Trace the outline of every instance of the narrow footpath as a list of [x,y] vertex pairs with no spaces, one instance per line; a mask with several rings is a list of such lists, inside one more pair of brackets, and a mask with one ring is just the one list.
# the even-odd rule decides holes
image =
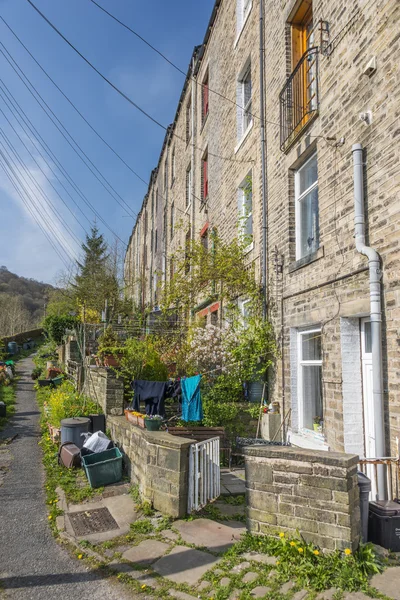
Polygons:
[[[48,526],[44,489],[44,473],[40,446],[38,445],[40,432],[39,421],[40,415],[30,374],[34,365],[31,359],[27,358],[18,363],[17,412],[4,430],[0,432],[0,466],[6,467],[2,469],[4,477],[0,479],[0,598],[20,600],[91,600],[95,598],[107,600],[127,600],[136,597],[121,586],[109,580],[103,580],[83,564],[72,558],[54,539]],[[16,436],[10,444],[2,446],[1,441]]]

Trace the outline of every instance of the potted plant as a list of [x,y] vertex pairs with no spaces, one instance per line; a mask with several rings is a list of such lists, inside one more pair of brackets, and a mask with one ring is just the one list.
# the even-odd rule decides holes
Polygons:
[[323,420],[322,417],[318,416],[315,416],[313,420],[313,428],[315,432],[320,433],[322,432],[322,424]]
[[155,416],[147,416],[144,418],[144,422],[147,430],[152,431],[157,431],[160,429],[162,422],[162,417],[158,415],[153,415]]
[[118,337],[110,325],[99,338],[98,342],[99,344],[97,357],[100,363],[107,367],[119,367],[120,361],[123,355],[123,348],[118,345]]

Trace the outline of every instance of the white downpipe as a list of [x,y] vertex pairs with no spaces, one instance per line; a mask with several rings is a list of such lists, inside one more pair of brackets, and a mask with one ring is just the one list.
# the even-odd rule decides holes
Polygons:
[[[363,167],[363,149],[361,144],[357,143],[352,148],[354,169],[355,239],[357,251],[368,258],[369,270],[370,302],[371,335],[372,341],[372,359],[373,393],[375,433],[375,457],[380,458],[386,456],[383,390],[382,345],[382,322],[381,289],[382,272],[380,266],[380,257],[377,251],[365,244],[365,221]],[[382,467],[378,467],[378,500],[384,500],[386,495],[385,479]]]

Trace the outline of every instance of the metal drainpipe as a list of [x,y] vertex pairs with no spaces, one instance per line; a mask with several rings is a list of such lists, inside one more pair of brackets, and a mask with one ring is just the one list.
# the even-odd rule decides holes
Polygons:
[[262,279],[263,301],[263,319],[266,320],[268,307],[268,292],[267,235],[267,178],[266,155],[265,113],[264,75],[264,0],[260,0],[259,34],[260,38],[259,60],[260,78],[260,118],[261,124],[260,128],[261,138],[261,146],[262,190],[261,189],[262,197]]
[[192,61],[192,74],[191,97],[191,172],[192,170],[191,179],[191,187],[190,194],[192,206],[191,207],[192,216],[191,223],[191,240],[195,239],[194,225],[195,221],[195,204],[194,193],[195,171],[195,139],[194,141],[195,133],[195,102],[197,85],[197,81],[194,74],[195,66],[195,60],[193,56]]
[[[382,318],[381,295],[381,284],[382,272],[380,266],[380,257],[377,251],[365,244],[364,182],[363,177],[363,146],[358,143],[352,146],[354,170],[354,191],[355,213],[354,219],[355,227],[355,239],[357,251],[368,258],[370,295],[370,308],[372,351],[373,393],[375,436],[375,456],[370,458],[382,458],[386,456],[383,390],[382,345]],[[386,488],[383,470],[381,466],[378,470],[378,499],[384,500]]]

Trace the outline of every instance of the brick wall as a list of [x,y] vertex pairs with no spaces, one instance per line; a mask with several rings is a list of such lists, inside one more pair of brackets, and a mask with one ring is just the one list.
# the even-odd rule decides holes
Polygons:
[[122,415],[124,407],[124,389],[123,380],[117,378],[115,373],[110,369],[103,367],[86,367],[85,370],[83,393],[87,395],[100,405],[105,415]]
[[262,534],[274,534],[282,531],[294,536],[299,532],[304,539],[324,549],[357,549],[360,539],[360,519],[359,492],[357,480],[357,468],[358,456],[346,454],[289,448],[248,447],[244,449],[245,457],[246,490],[247,500],[247,527],[250,532]]
[[183,517],[187,513],[188,491],[189,446],[194,440],[176,437],[164,432],[151,432],[130,424],[124,417],[108,416],[107,421],[107,426],[111,431],[111,437],[126,455],[128,472],[132,482],[139,484],[141,494],[144,499],[151,502],[154,508],[166,515],[175,518]]

